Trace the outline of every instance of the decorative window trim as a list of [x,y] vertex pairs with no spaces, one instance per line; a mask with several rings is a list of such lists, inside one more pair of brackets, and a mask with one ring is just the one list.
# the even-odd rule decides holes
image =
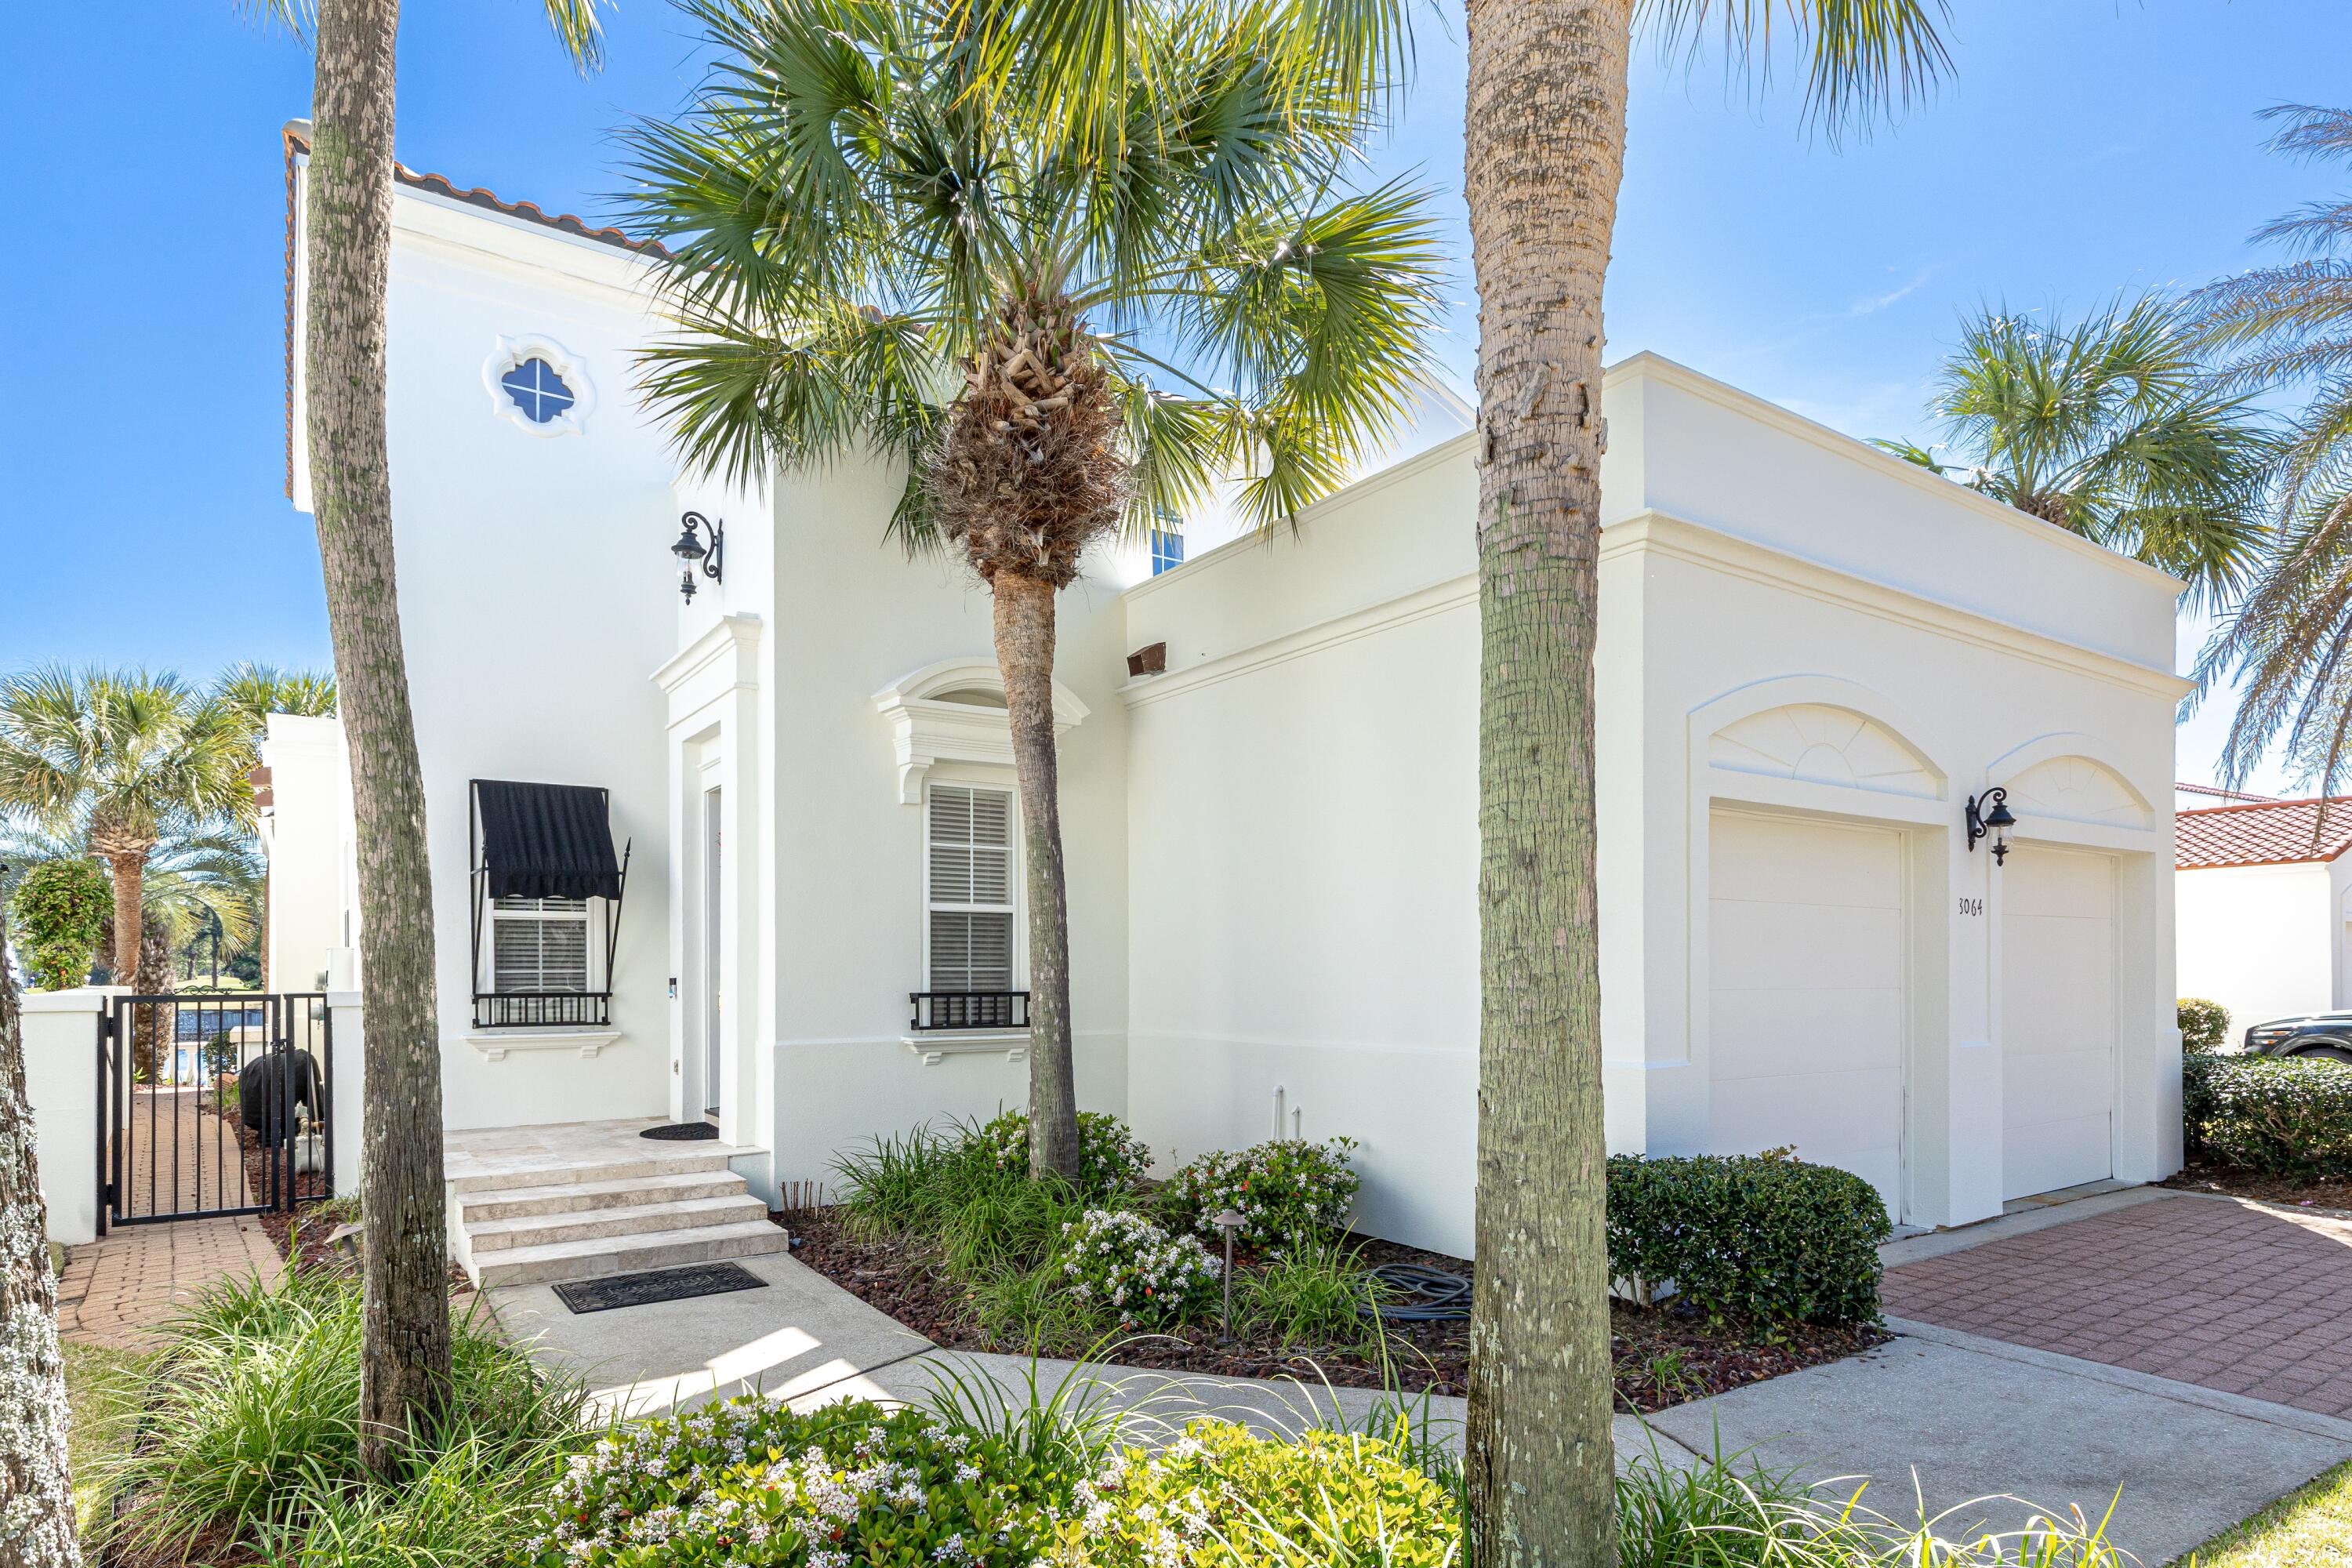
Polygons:
[[[530,436],[545,438],[582,434],[595,404],[595,388],[582,362],[551,339],[533,334],[498,337],[492,354],[484,363],[481,379],[497,415]],[[500,378],[533,358],[542,360],[556,372],[573,396],[572,405],[545,423],[533,423],[509,395]]]
[[[893,727],[900,803],[915,806],[924,800],[924,780],[931,767],[944,762],[1011,768],[1014,762],[1007,716],[1003,708],[948,700],[949,694],[976,691],[993,693],[1002,700],[1003,681],[993,658],[975,657],[944,660],[910,673],[874,695],[875,707]],[[1057,679],[1053,686],[1056,737],[1083,722],[1090,710]]]

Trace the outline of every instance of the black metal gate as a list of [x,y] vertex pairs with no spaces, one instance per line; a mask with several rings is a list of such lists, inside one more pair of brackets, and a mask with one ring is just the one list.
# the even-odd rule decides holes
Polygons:
[[331,1021],[323,994],[185,993],[114,996],[98,1020],[100,1226],[286,1210],[332,1195],[335,1141]]

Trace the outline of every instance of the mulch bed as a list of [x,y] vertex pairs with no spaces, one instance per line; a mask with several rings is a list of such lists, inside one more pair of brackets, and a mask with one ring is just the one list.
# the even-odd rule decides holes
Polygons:
[[[1797,1329],[1782,1343],[1764,1343],[1736,1329],[1712,1329],[1694,1311],[1612,1301],[1612,1321],[1617,1404],[1622,1410],[1644,1414],[1866,1351],[1891,1338],[1877,1328]],[[1467,1385],[1468,1324],[1454,1322],[1390,1325],[1390,1368],[1354,1347],[1284,1346],[1267,1340],[1220,1345],[1215,1324],[1133,1339],[1117,1346],[1118,1365],[1253,1378],[1293,1378],[1350,1387],[1383,1387],[1392,1382],[1406,1393],[1465,1394]],[[794,1211],[777,1217],[795,1237],[794,1258],[944,1349],[1027,1354],[1030,1346],[990,1339],[972,1321],[964,1293],[928,1248],[898,1240],[871,1241],[859,1237],[825,1209]],[[1365,1263],[1412,1262],[1467,1276],[1474,1267],[1462,1259],[1360,1237]]]
[[2216,1193],[2286,1205],[2352,1212],[2352,1178],[2312,1179],[2275,1175],[2237,1167],[2193,1161],[2162,1184],[2163,1187]]

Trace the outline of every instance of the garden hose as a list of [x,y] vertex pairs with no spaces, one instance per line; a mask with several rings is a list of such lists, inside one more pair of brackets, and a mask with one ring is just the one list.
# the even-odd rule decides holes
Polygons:
[[1470,1316],[1473,1285],[1471,1279],[1418,1264],[1391,1263],[1372,1267],[1366,1274],[1382,1289],[1376,1299],[1361,1303],[1359,1311],[1385,1322],[1437,1322],[1466,1320]]

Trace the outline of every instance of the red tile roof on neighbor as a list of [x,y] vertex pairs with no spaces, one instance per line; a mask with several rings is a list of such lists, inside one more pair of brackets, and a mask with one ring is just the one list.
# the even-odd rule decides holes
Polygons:
[[2277,804],[2278,797],[2182,782],[2175,784],[2177,792],[2213,798],[2216,803],[2264,804]]
[[2352,795],[2236,805],[2177,812],[2176,816],[2176,866],[2184,869],[2330,861],[2352,846]]
[[[572,214],[549,214],[529,201],[510,202],[482,187],[458,188],[446,175],[414,171],[395,163],[394,178],[397,184],[632,252],[662,258],[670,253],[656,240],[633,238],[617,228],[593,226]],[[290,500],[293,489],[294,307],[298,173],[300,159],[310,153],[309,121],[294,121],[283,127],[287,193],[285,294],[286,490]]]

